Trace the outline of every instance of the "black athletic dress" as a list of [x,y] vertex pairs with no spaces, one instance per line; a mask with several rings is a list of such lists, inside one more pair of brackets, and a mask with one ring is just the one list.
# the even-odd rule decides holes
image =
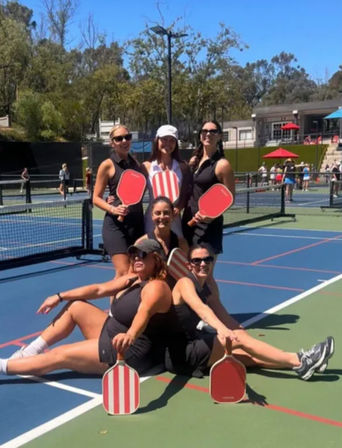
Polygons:
[[[126,253],[129,246],[133,244],[140,237],[144,234],[144,220],[142,202],[129,207],[129,212],[125,217],[123,222],[118,221],[118,217],[107,213],[104,218],[103,225],[102,234],[104,246],[107,252],[111,256],[117,254]],[[129,154],[127,160],[121,160],[114,150],[110,157],[115,167],[115,173],[108,183],[110,195],[114,196],[114,206],[118,206],[121,202],[117,195],[117,186],[122,173],[126,169],[131,169],[142,172],[141,168],[135,160]]]
[[[112,345],[112,341],[113,337],[120,333],[126,333],[130,326],[136,314],[141,301],[141,291],[147,282],[141,282],[132,286],[117,299],[114,300],[111,305],[111,310],[113,317],[109,316],[103,326],[99,340],[99,358],[101,362],[113,365],[116,361],[116,352]],[[164,362],[165,347],[162,342],[161,335],[164,330],[167,317],[167,313],[159,313],[152,316],[145,330],[127,350],[125,353],[125,361],[141,374]]]
[[199,223],[191,227],[187,225],[187,222],[195,215],[198,210],[198,200],[204,192],[205,192],[213,185],[220,182],[215,174],[215,168],[217,163],[222,157],[217,150],[210,159],[205,160],[199,168],[193,173],[193,191],[186,207],[185,208],[182,219],[182,225],[184,237],[186,238],[190,247],[193,245],[203,242],[209,243],[213,247],[215,254],[222,253],[223,221],[223,216],[218,217],[208,224],[204,223]]
[[[197,326],[200,320],[199,316],[185,303],[178,305],[173,305],[167,315],[168,317],[167,322],[168,326],[167,331],[169,335],[166,346],[165,359],[165,366],[167,370],[173,373],[197,377],[201,377],[208,373],[208,363],[212,350],[216,333],[211,333],[197,330]],[[210,292],[209,288],[205,285],[202,290],[197,292],[204,303],[206,303],[206,298]]]

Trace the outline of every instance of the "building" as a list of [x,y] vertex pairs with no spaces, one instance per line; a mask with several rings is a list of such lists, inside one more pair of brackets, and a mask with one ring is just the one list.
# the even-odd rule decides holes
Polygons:
[[[331,100],[257,107],[254,109],[250,120],[231,121],[223,123],[223,143],[225,149],[234,148],[240,148],[258,146],[275,146],[282,144],[297,142],[299,143],[318,140],[328,142],[335,137],[342,139],[342,127],[341,120],[336,119],[330,120],[323,119],[325,116],[342,107],[342,95],[338,98]],[[299,127],[299,131],[280,129],[283,125],[290,122],[297,124]]]

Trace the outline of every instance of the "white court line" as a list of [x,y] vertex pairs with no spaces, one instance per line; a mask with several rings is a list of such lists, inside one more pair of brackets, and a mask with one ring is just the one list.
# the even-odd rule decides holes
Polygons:
[[[48,385],[49,385],[74,392],[93,397],[91,400],[68,411],[51,420],[28,431],[2,445],[1,448],[16,448],[21,446],[64,424],[96,407],[102,403],[102,394],[91,393],[91,392],[76,388],[62,387],[63,386],[56,382],[46,382],[43,378],[35,377],[28,377],[36,381],[43,382]],[[140,383],[145,381],[151,377],[140,377]]]
[[253,317],[241,323],[243,326],[247,327],[267,317],[271,314],[273,314],[280,310],[281,310],[292,304],[297,302],[316,292],[333,283],[342,279],[342,274],[339,275],[328,280],[292,298]]

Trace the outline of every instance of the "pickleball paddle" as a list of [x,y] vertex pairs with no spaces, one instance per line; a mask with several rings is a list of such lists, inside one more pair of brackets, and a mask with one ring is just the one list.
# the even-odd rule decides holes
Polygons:
[[[117,190],[117,195],[121,201],[123,205],[127,206],[134,205],[140,202],[143,196],[146,186],[146,180],[145,176],[141,173],[132,169],[128,169],[122,172],[118,185]],[[124,216],[118,216],[118,220],[122,222],[124,220]]]
[[170,253],[167,262],[167,269],[169,274],[177,281],[183,277],[193,277],[188,267],[189,262],[184,252],[179,248],[174,248]]
[[212,365],[210,372],[210,395],[214,402],[221,403],[236,403],[240,401],[245,397],[246,387],[246,370],[243,364],[232,356],[231,351],[231,344],[228,344],[230,348],[226,348],[225,354],[222,358]]
[[179,196],[179,183],[178,178],[175,172],[168,170],[160,171],[153,175],[152,180],[152,185],[153,197],[155,198],[159,196],[163,196],[168,198],[172,203],[176,202]]
[[139,376],[137,372],[126,364],[122,355],[118,353],[116,364],[107,370],[103,376],[102,380],[103,406],[106,412],[111,415],[125,415],[134,413],[139,406],[140,398],[140,387]]
[[[233,203],[234,199],[232,194],[228,188],[222,184],[218,183],[213,185],[199,198],[198,203],[199,213],[203,216],[213,219],[218,217],[224,213]],[[193,226],[196,222],[194,218],[193,218],[187,223],[189,226]]]

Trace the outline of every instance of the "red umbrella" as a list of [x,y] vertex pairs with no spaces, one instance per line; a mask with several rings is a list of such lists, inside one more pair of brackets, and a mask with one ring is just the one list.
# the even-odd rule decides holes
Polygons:
[[299,130],[300,126],[297,125],[297,124],[290,122],[288,123],[287,123],[281,127],[281,130]]
[[287,150],[283,148],[279,148],[263,156],[263,158],[297,158],[300,156]]

